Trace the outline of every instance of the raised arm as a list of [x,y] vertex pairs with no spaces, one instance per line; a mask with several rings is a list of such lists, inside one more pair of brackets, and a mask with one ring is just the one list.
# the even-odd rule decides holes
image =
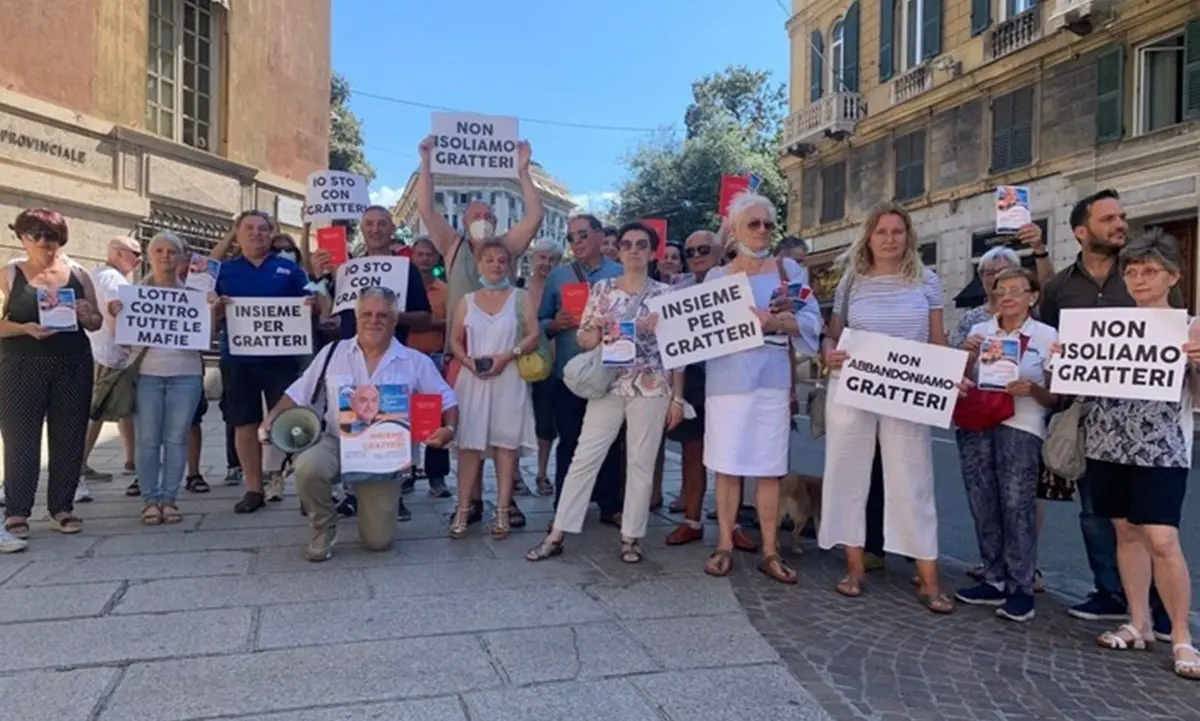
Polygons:
[[431,166],[431,154],[435,144],[435,136],[429,135],[419,145],[419,153],[420,161],[417,184],[417,208],[421,221],[438,252],[445,258],[450,258],[450,254],[460,239],[459,235],[434,206],[434,187]]
[[533,181],[530,169],[532,150],[529,142],[523,141],[518,144],[518,171],[525,209],[524,217],[504,235],[505,244],[513,258],[518,258],[524,254],[537,234],[544,216],[544,209],[540,194]]

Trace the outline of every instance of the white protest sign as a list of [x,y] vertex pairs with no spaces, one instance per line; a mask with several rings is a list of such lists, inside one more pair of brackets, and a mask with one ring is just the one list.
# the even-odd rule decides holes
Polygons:
[[664,368],[670,370],[764,345],[764,338],[760,322],[751,309],[754,304],[753,293],[745,272],[698,284],[648,299],[646,303],[651,311],[660,314],[656,329],[656,338]]
[[211,311],[207,301],[207,294],[201,291],[177,288],[164,288],[140,285],[123,285],[118,290],[121,308],[116,317],[115,342],[119,345],[143,346],[185,350],[208,350],[211,344]]
[[405,311],[409,274],[409,259],[397,256],[368,256],[347,261],[338,268],[336,279],[336,292],[333,302],[333,313],[354,309],[360,291],[367,288],[376,287],[388,288],[396,293],[396,309],[401,312]]
[[324,170],[315,172],[308,177],[306,188],[306,201],[303,210],[303,217],[306,222],[345,220],[359,221],[370,203],[368,183],[362,176],[342,171]]
[[1059,341],[1063,352],[1051,360],[1051,392],[1057,394],[1168,401],[1179,402],[1181,398],[1186,360],[1181,346],[1188,340],[1188,319],[1186,310],[1166,309],[1110,308],[1064,309],[1061,313]]
[[949,429],[969,354],[965,351],[902,339],[878,333],[847,329],[842,334],[838,347],[850,356],[840,369],[837,385],[831,397],[834,403],[916,423]]
[[448,113],[433,113],[432,118],[432,133],[436,139],[431,158],[432,173],[490,178],[516,178],[518,174],[518,119],[511,117]]
[[231,356],[299,356],[312,354],[312,315],[303,298],[232,298],[226,309],[226,332]]

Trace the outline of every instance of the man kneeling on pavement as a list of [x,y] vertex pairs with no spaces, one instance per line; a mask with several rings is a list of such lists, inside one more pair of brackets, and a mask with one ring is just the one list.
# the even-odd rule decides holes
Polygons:
[[[348,385],[405,385],[411,393],[438,394],[442,399],[442,427],[425,441],[426,445],[444,448],[454,437],[458,415],[454,393],[428,356],[401,345],[394,337],[397,320],[396,295],[389,289],[377,287],[362,290],[358,298],[356,312],[356,333],[353,338],[328,345],[317,354],[302,376],[293,383],[260,428],[260,438],[268,438],[271,425],[281,412],[297,407],[309,407],[323,415],[323,431],[317,444],[296,456],[294,467],[297,495],[312,525],[313,537],[305,551],[306,559],[318,562],[330,559],[337,534],[337,514],[333,498],[333,486],[341,480],[337,404],[326,401],[337,396],[337,388]],[[393,546],[396,524],[395,510],[401,492],[399,475],[354,484],[358,499],[358,525],[361,542],[368,550],[385,550]]]

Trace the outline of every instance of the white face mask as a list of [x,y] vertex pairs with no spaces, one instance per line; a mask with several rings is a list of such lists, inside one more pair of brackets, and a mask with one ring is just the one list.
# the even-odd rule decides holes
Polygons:
[[495,224],[485,219],[477,219],[468,225],[468,232],[471,238],[478,241],[487,240],[493,237],[495,229]]
[[282,250],[277,253],[279,257],[289,260],[293,262],[297,262],[298,258],[295,252],[288,250]]

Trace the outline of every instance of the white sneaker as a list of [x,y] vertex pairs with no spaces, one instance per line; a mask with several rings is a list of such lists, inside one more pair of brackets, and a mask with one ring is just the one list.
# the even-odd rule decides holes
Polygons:
[[84,503],[91,502],[93,499],[87,486],[83,480],[80,480],[77,487],[74,498],[74,503]]
[[28,542],[13,535],[1,526],[0,528],[0,553],[16,553],[24,550],[28,547]]

